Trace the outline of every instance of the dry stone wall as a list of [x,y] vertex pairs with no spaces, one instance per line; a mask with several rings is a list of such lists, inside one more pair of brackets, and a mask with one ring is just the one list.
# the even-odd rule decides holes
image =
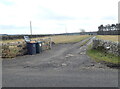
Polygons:
[[[28,54],[27,53],[27,43],[23,41],[19,42],[14,42],[2,43],[1,48],[2,50],[1,53],[2,51],[1,55],[2,53],[1,57],[4,58],[13,58],[17,56],[20,56]],[[42,46],[43,51],[51,48],[51,39],[38,39],[35,41],[43,41]]]
[[2,58],[10,58],[18,56],[27,54],[27,50],[26,43],[24,42],[15,42],[13,43],[2,43]]
[[113,42],[99,39],[95,38],[94,40],[93,38],[93,47],[91,48],[96,49],[100,49],[105,51],[105,52],[113,54],[117,56],[120,56],[120,42]]

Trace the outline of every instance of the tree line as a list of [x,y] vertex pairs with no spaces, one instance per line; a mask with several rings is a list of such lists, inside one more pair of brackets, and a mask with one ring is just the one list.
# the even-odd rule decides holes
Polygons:
[[118,24],[111,24],[110,26],[110,24],[103,26],[105,25],[100,25],[98,28],[98,33],[96,34],[101,35],[120,35],[120,23],[116,23]]

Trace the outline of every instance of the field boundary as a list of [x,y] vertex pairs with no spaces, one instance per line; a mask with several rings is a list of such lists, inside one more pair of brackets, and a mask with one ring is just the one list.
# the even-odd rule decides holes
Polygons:
[[117,56],[120,56],[120,42],[114,42],[106,40],[102,40],[102,39],[95,38],[94,40],[93,38],[93,47],[91,48],[96,49],[97,49],[105,51],[107,53],[113,54]]
[[116,68],[120,68],[120,59],[119,61],[120,57],[119,51],[120,52],[118,48],[120,45],[120,43],[118,42],[113,42],[99,39],[95,38],[94,38],[92,43],[91,44],[90,43],[87,51],[87,55],[91,57],[91,59],[95,60],[95,61],[105,65],[109,67]]

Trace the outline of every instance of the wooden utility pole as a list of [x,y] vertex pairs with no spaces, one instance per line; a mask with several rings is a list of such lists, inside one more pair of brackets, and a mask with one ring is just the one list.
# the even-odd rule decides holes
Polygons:
[[30,20],[30,32],[32,36],[32,24]]
[[65,30],[67,36],[67,28],[65,24]]

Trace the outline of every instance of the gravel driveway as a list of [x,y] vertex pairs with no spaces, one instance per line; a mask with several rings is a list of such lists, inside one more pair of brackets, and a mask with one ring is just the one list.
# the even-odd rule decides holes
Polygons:
[[2,83],[4,88],[5,87],[117,87],[118,85],[118,70],[109,68],[101,64],[95,62],[90,59],[86,54],[86,50],[88,45],[92,40],[92,38],[88,38],[91,40],[88,43],[81,47],[80,46],[86,39],[81,42],[76,43],[60,44],[53,45],[52,49],[50,50],[44,51],[43,53],[35,55],[28,55],[14,58],[13,60],[7,59],[3,60],[2,64],[3,70],[2,72],[3,76]]

